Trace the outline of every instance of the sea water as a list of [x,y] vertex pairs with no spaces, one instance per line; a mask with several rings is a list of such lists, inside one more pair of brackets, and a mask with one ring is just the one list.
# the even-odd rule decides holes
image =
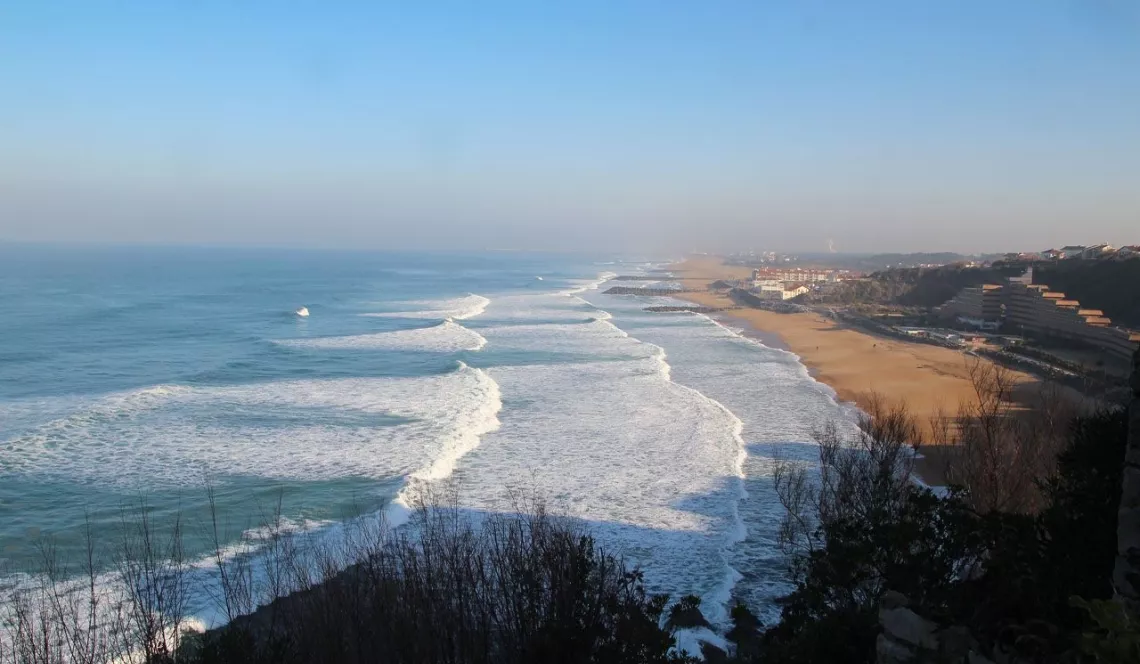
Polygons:
[[[668,299],[604,295],[604,282],[616,273],[647,273],[661,266],[611,257],[489,253],[382,253],[215,249],[7,247],[0,249],[0,565],[0,587],[17,587],[19,572],[35,568],[44,536],[49,536],[61,558],[82,556],[85,528],[108,541],[141,504],[157,523],[180,518],[190,532],[208,530],[211,491],[227,545],[278,512],[293,528],[319,533],[354,515],[392,510],[407,503],[409,488],[446,484],[473,515],[509,511],[520,493],[541,497],[557,510],[581,520],[605,547],[642,567],[652,591],[702,596],[709,618],[721,623],[733,596],[768,614],[787,587],[775,535],[782,513],[770,482],[774,458],[813,459],[812,431],[830,419],[849,420],[850,412],[789,353],[766,346],[704,315],[643,311]],[[188,556],[208,556],[208,538],[188,537]],[[213,615],[204,596],[191,604],[202,616]]]

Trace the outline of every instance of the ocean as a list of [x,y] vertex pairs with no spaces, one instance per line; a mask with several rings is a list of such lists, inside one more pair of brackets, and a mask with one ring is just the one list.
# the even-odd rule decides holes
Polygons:
[[[853,412],[810,375],[795,355],[766,345],[704,315],[644,311],[671,299],[604,295],[605,281],[617,274],[655,274],[665,263],[600,256],[487,253],[380,253],[283,250],[6,246],[0,250],[0,588],[16,589],[41,556],[39,542],[49,536],[61,560],[82,559],[86,528],[106,544],[142,504],[155,524],[180,520],[188,534],[186,555],[205,559],[210,550],[205,538],[212,492],[227,543],[245,537],[270,514],[279,513],[291,527],[318,534],[353,516],[389,510],[395,516],[412,487],[447,487],[472,514],[511,511],[519,494],[542,497],[554,510],[582,520],[608,549],[643,567],[649,588],[674,596],[698,594],[710,619],[723,623],[730,599],[743,600],[771,618],[774,598],[789,589],[774,538],[782,514],[771,481],[773,459],[813,460],[812,431],[829,420],[850,421]],[[191,609],[206,622],[217,621],[207,596],[196,598]]]

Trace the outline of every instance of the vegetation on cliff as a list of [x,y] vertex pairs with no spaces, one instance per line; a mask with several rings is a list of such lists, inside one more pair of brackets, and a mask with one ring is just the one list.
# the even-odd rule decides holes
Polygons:
[[938,267],[920,268],[895,268],[873,273],[868,279],[843,282],[824,292],[811,295],[812,302],[849,305],[856,304],[892,304],[905,306],[932,307],[941,305],[956,295],[962,288],[990,283],[1000,283],[1010,276],[1018,276],[1025,268],[990,268],[968,267],[953,264]]

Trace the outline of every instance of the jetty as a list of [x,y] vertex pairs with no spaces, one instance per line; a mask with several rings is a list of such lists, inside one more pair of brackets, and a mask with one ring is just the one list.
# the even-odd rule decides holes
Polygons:
[[606,290],[603,294],[618,295],[664,296],[665,297],[687,292],[696,292],[691,289],[656,288],[648,287],[631,287],[615,286]]
[[647,312],[660,313],[677,313],[681,312],[690,313],[709,314],[740,309],[740,307],[719,307],[699,306],[695,305],[691,306],[675,306],[670,305],[666,306],[652,306],[642,309]]

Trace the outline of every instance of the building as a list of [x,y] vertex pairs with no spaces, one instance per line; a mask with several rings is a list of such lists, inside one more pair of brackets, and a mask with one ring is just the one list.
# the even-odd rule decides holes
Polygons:
[[1098,259],[1112,254],[1116,251],[1110,244],[1097,244],[1085,248],[1081,255],[1082,259],[1091,260]]
[[1121,259],[1125,259],[1140,258],[1140,245],[1126,245],[1119,248],[1116,253],[1116,256]]
[[796,283],[833,282],[844,279],[844,271],[812,268],[760,268],[753,271],[752,276],[754,282],[767,281],[774,281]]
[[1040,253],[1043,258],[1049,260],[1057,260],[1061,259],[1065,257],[1065,253],[1063,251],[1055,249],[1049,249]]
[[945,318],[957,318],[978,320],[992,322],[1001,320],[1003,314],[1004,290],[1001,285],[993,284],[987,284],[980,286],[964,288],[953,298],[940,307],[939,311]]
[[807,293],[810,290],[805,286],[800,285],[790,289],[785,289],[783,283],[777,282],[765,282],[752,289],[753,293],[762,299],[771,300],[778,300],[782,301],[794,298]]
[[1004,291],[1005,321],[1008,327],[1018,331],[1027,338],[1045,341],[1061,341],[1098,350],[1104,353],[1107,359],[1115,361],[1129,361],[1140,343],[1140,335],[1123,328],[1112,326],[1111,321],[1099,310],[1082,308],[1078,301],[1066,298],[1063,293],[1050,291],[1046,285],[1017,283],[1008,284]]
[[1070,245],[1061,248],[1062,258],[1068,259],[1081,257],[1086,249],[1086,247],[1082,245]]
[[1011,277],[1007,279],[1008,283],[1033,284],[1033,267],[1028,267],[1024,273],[1017,277]]

